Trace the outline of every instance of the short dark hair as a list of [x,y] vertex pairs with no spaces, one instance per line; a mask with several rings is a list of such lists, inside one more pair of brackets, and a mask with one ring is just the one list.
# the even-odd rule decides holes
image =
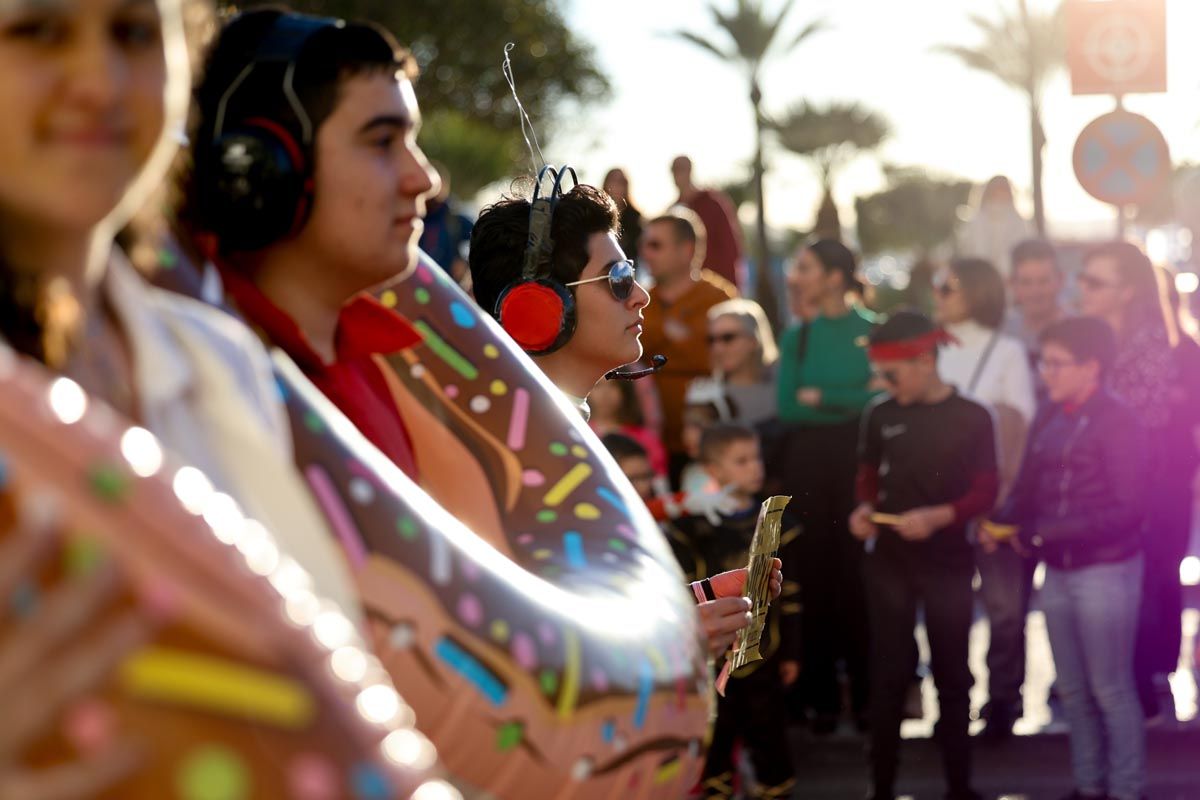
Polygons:
[[742,441],[758,441],[757,433],[751,428],[737,423],[719,422],[709,426],[702,431],[699,446],[699,459],[702,463],[710,464],[720,458],[731,444]]
[[1015,276],[1021,264],[1030,261],[1049,261],[1057,271],[1062,272],[1058,261],[1056,249],[1049,241],[1039,238],[1034,238],[1021,241],[1011,250],[1011,274]]
[[934,332],[937,328],[934,322],[926,315],[913,309],[906,308],[890,313],[886,320],[872,329],[868,336],[868,341],[871,345],[901,342],[922,337]]
[[[322,125],[336,109],[344,81],[363,74],[401,72],[414,81],[417,74],[416,61],[387,30],[371,22],[351,22],[318,30],[306,41],[296,60],[292,86],[311,124],[313,143]],[[182,180],[182,208],[179,216],[195,233],[209,230],[197,183],[210,168],[218,108],[227,91],[249,65],[277,21],[285,15],[300,16],[279,5],[253,9],[236,15],[221,28],[209,51],[194,96],[191,144],[192,165]],[[263,65],[249,74],[228,103],[224,125],[228,128],[250,117],[264,117],[287,131],[298,143],[302,141],[301,123],[282,89],[285,65]],[[310,166],[315,153],[304,154]]]
[[610,433],[601,438],[601,443],[615,460],[619,462],[625,459],[637,457],[648,458],[648,452],[640,443],[628,436],[618,433]]
[[951,272],[957,277],[971,318],[985,327],[994,330],[1000,328],[1004,321],[1006,308],[1006,289],[1003,278],[997,269],[987,260],[976,258],[959,258],[952,261],[950,265]]
[[1039,341],[1042,346],[1052,343],[1063,347],[1079,362],[1096,361],[1099,366],[1102,378],[1109,370],[1116,358],[1116,339],[1112,328],[1103,320],[1092,317],[1074,317],[1056,322],[1047,327],[1039,336]]
[[[476,301],[487,312],[494,315],[498,299],[503,290],[520,279],[529,232],[530,200],[523,197],[510,197],[485,207],[480,214],[472,230],[469,254],[469,264]],[[577,280],[588,262],[588,240],[593,233],[620,233],[619,213],[614,202],[604,191],[581,183],[561,196],[555,208],[551,225],[551,235],[554,245],[549,276],[562,284]]]
[[646,225],[647,229],[652,225],[670,225],[676,240],[690,242],[695,245],[698,253],[707,245],[708,237],[708,231],[704,229],[704,224],[694,211],[685,206],[677,206],[672,209],[653,218]]

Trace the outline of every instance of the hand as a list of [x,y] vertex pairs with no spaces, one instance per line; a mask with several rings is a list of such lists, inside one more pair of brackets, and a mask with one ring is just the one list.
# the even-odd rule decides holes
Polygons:
[[851,514],[849,520],[849,528],[852,535],[860,541],[866,541],[878,536],[879,532],[878,526],[871,521],[870,517],[875,512],[872,505],[864,503],[859,505]]
[[[63,800],[93,796],[105,792],[136,769],[143,757],[140,744],[115,735],[71,761],[42,769],[29,768],[20,763],[29,747],[39,741],[48,729],[62,720],[64,708],[108,681],[123,659],[150,639],[153,621],[132,610],[100,623],[97,619],[122,586],[115,568],[103,566],[87,578],[67,578],[50,587],[42,587],[38,604],[25,619],[3,619],[5,634],[0,640],[0,708],[4,709],[5,723],[0,728],[0,798],[21,798],[25,800]],[[52,556],[61,555],[61,546],[50,521],[27,522],[0,544],[0,597],[11,597],[23,578],[40,573],[40,565]]]
[[983,521],[980,525],[977,531],[977,540],[980,547],[986,555],[994,554],[998,549],[999,543],[992,535],[989,530],[989,522]]
[[728,486],[716,491],[704,489],[688,493],[682,500],[682,509],[692,516],[705,516],[712,525],[719,525],[721,521],[721,513],[730,514],[737,510],[737,503],[732,498],[734,486]]
[[[713,575],[708,578],[714,594],[717,598],[734,597],[741,597],[748,575],[748,571],[745,567]],[[776,557],[773,561],[771,575],[769,579],[772,600],[778,598],[782,590],[782,561]]]
[[800,672],[800,662],[793,660],[785,660],[780,663],[780,676],[781,682],[784,687],[789,687],[795,683],[799,676]]
[[738,631],[746,627],[751,621],[751,603],[749,598],[738,597],[725,597],[699,604],[697,607],[701,623],[707,637],[708,649],[711,656],[717,658],[724,654],[732,645]]
[[910,510],[900,515],[900,520],[895,527],[898,534],[907,541],[923,541],[928,539],[938,530],[944,527],[952,521],[952,512],[948,514],[942,507],[923,507]]
[[798,390],[796,397],[799,404],[812,407],[818,407],[821,403],[822,393],[819,388],[811,387],[805,387]]

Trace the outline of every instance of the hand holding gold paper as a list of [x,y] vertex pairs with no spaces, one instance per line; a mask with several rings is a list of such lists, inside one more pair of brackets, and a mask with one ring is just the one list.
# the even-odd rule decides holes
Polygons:
[[739,634],[734,646],[727,658],[727,664],[718,681],[718,690],[722,693],[729,674],[749,663],[762,659],[760,648],[762,635],[765,628],[771,598],[770,579],[773,562],[779,550],[783,511],[792,498],[787,496],[773,496],[763,502],[751,545],[747,579],[743,595],[751,600],[751,621]]

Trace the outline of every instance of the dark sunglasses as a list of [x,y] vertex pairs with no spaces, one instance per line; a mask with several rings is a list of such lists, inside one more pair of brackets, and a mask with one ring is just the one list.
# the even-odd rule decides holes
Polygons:
[[728,345],[742,337],[743,334],[736,332],[728,332],[722,334],[708,335],[707,340],[709,345],[719,344]]
[[958,291],[958,287],[954,286],[947,282],[944,282],[936,287],[936,290],[939,295],[943,297],[948,297],[954,294]]
[[568,288],[601,281],[607,281],[612,296],[619,301],[625,301],[630,297],[635,283],[635,267],[632,261],[622,260],[611,263],[606,274],[598,277],[567,283]]
[[898,372],[894,370],[876,370],[876,375],[889,385],[897,385],[899,378]]

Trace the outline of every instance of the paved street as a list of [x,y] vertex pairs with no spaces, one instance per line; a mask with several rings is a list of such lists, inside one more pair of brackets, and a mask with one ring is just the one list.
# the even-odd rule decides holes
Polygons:
[[[1042,733],[1051,716],[1044,700],[1055,675],[1042,613],[1034,610],[1029,621],[1029,669],[1026,687],[1026,716],[1014,728],[1019,736],[1004,746],[976,747],[976,787],[991,800],[1057,800],[1072,789],[1066,735]],[[1195,593],[1183,618],[1185,637],[1180,666],[1172,685],[1179,723],[1153,728],[1149,734],[1149,800],[1200,800],[1200,721],[1197,717],[1194,653],[1200,614]],[[827,740],[816,740],[797,730],[793,738],[800,784],[794,797],[806,800],[855,800],[864,796],[868,783],[863,741],[844,730]],[[898,789],[914,800],[940,800],[942,787],[938,754],[928,736],[938,712],[931,679],[926,679],[924,687],[925,720],[905,722],[902,732],[907,739],[902,755],[901,779]],[[988,637],[987,622],[979,618],[973,630],[971,648],[972,669],[977,681],[972,696],[975,709],[986,701],[986,653]],[[925,661],[928,653],[922,630],[918,636]]]

